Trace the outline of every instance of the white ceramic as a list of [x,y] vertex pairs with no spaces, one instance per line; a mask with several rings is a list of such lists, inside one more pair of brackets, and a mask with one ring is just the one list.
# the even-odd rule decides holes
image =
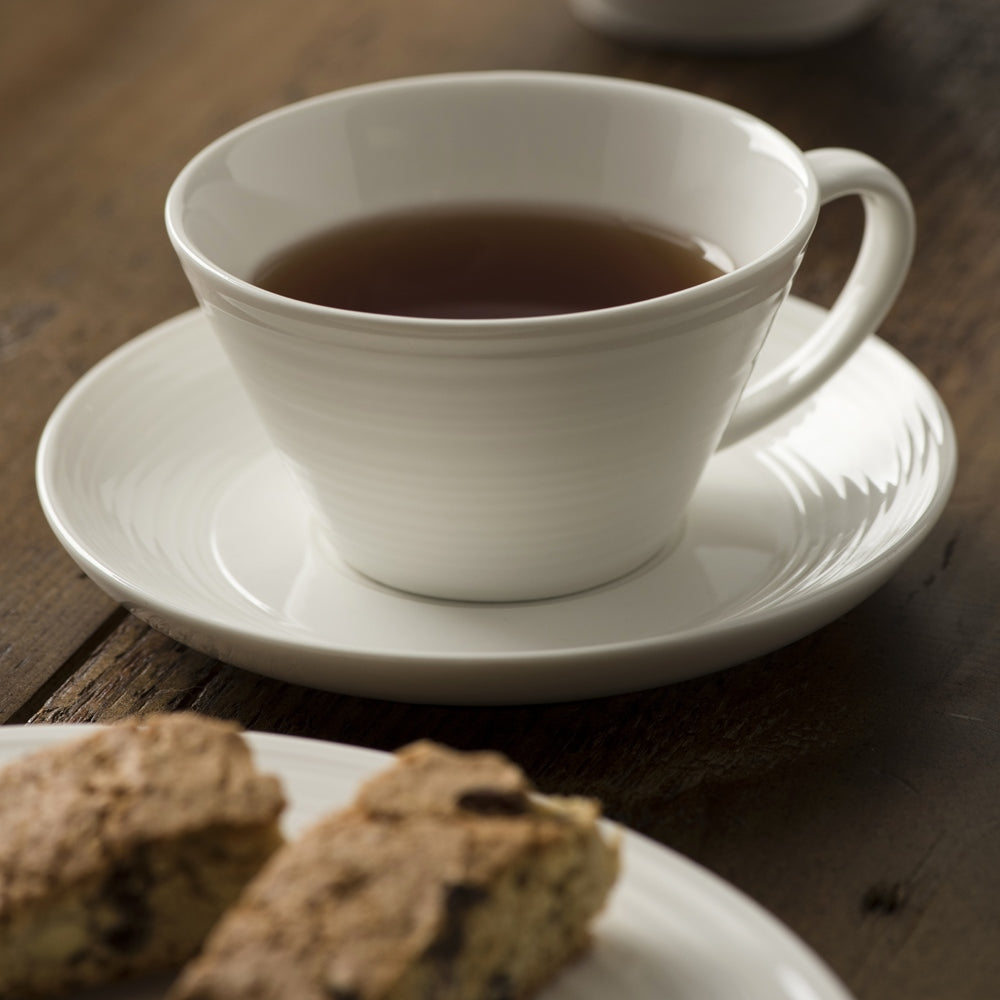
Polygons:
[[829,42],[860,28],[880,12],[886,0],[569,0],[570,10],[588,27],[623,41],[642,44],[663,44],[685,48],[723,50],[787,49]]
[[[622,576],[677,542],[686,508],[710,454],[773,419],[816,389],[881,321],[907,272],[913,241],[912,209],[896,176],[863,154],[840,149],[802,153],[775,129],[735,109],[668,88],[621,80],[542,72],[497,72],[426,77],[366,86],[319,97],[257,119],[213,143],[182,171],[166,199],[167,229],[197,296],[270,435],[297,477],[340,557],[364,574],[405,591],[446,598],[492,601],[535,599],[579,591]],[[416,206],[471,202],[581,205],[696,235],[725,250],[736,267],[708,283],[644,302],[572,315],[494,321],[411,319],[319,307],[263,291],[248,282],[262,261],[296,240],[335,223]],[[868,219],[857,265],[835,307],[802,352],[736,406],[769,326],[790,285],[822,203],[848,193],[862,194]]]
[[[176,318],[125,345],[85,376],[56,408],[43,434],[38,455],[38,491],[54,532],[83,570],[114,598],[176,639],[235,664],[295,683],[364,696],[433,703],[507,703],[574,699],[657,686],[734,664],[783,645],[834,619],[887,580],[936,522],[950,491],[957,457],[949,416],[927,381],[895,351],[873,336],[819,392],[789,415],[712,459],[691,503],[685,535],[671,557],[654,560],[622,581],[572,597],[521,604],[473,604],[421,599],[375,584],[327,555],[311,529],[300,492],[262,432],[204,319],[195,311]],[[793,298],[782,307],[755,376],[761,378],[804,342],[824,312]]]
[[[701,1000],[734,996],[744,1000],[851,1000],[848,992],[818,957],[776,919],[728,883],[680,855],[632,831],[619,828],[622,839],[622,872],[605,911],[595,923],[593,947],[538,994],[539,1000],[605,1000],[609,997],[627,997],[631,1000]],[[351,801],[360,782],[388,764],[388,755],[356,747],[271,734],[251,733],[247,735],[260,767],[280,777],[290,803],[284,825],[291,836],[324,814]],[[88,734],[92,727],[81,725],[0,727],[0,765],[24,753]],[[71,1000],[159,1000],[170,984],[162,978],[70,995]]]

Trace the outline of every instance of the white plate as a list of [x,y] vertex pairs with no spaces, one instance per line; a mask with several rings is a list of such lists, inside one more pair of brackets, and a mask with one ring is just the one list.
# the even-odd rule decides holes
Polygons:
[[[53,413],[38,448],[37,480],[42,506],[55,533],[75,560],[105,591],[158,629],[214,657],[288,681],[351,694],[410,701],[487,704],[576,699],[657,686],[731,665],[779,647],[833,620],[881,585],[930,530],[951,491],[956,461],[954,435],[946,410],[928,382],[898,353],[874,336],[811,401],[769,428],[714,457],[696,493],[682,542],[668,558],[656,560],[619,582],[572,597],[523,604],[477,605],[422,599],[377,585],[339,563],[314,541],[308,517],[287,471],[268,443],[201,315],[195,310],[162,324],[114,352],[74,386]],[[794,298],[781,311],[758,368],[763,372],[804,339],[824,312]]]
[[[850,1000],[849,994],[818,959],[780,923],[730,885],[681,856],[627,829],[623,834],[623,871],[608,907],[596,924],[594,949],[540,994],[540,1000],[604,1000],[611,997],[627,997],[631,1000],[707,1000],[738,997],[742,1000]],[[254,732],[248,736],[260,766],[282,778],[290,805],[284,826],[291,836],[327,811],[350,801],[360,780],[386,765],[390,755],[345,745]],[[93,728],[81,724],[0,728],[0,764],[26,752],[85,734]],[[108,989],[86,991],[87,1000],[147,1000],[162,996],[167,982],[162,979]]]

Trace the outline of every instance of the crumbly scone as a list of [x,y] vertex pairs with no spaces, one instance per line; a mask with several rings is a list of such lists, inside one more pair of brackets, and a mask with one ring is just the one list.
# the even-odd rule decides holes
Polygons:
[[277,822],[285,802],[277,778],[257,773],[249,749],[236,726],[185,712],[117,723],[76,741],[47,748],[9,764],[0,775],[0,997],[34,997],[178,966],[197,950],[212,924],[283,841]]
[[618,871],[618,848],[598,828],[599,807],[590,799],[536,797],[521,771],[497,753],[464,754],[423,741],[400,751],[396,765],[365,784],[351,807],[325,818],[276,854],[211,934],[201,955],[188,965],[169,995],[170,1000],[453,1000],[515,1000],[543,984],[589,943],[589,922],[603,905]]

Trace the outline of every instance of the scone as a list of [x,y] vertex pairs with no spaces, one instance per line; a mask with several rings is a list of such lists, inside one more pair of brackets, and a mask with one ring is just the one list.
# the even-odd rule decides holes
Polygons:
[[41,750],[0,770],[0,998],[38,996],[180,965],[196,951],[213,923],[282,842],[277,821],[285,802],[277,779],[256,772],[249,749],[235,726],[184,713],[116,724],[76,741]]
[[513,1000],[531,992],[588,945],[590,920],[601,908],[618,872],[617,844],[605,839],[598,826],[599,806],[589,799],[535,797],[521,771],[497,753],[464,754],[422,741],[400,751],[396,765],[364,785],[352,806],[326,818],[277,853],[210,935],[203,953],[187,967],[169,995],[170,1000],[455,1000]]

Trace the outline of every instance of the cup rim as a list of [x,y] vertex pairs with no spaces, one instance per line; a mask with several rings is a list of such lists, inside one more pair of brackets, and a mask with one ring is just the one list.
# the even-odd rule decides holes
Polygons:
[[[211,141],[188,160],[168,188],[164,210],[167,235],[179,256],[226,289],[226,293],[258,309],[274,311],[315,325],[339,321],[356,329],[375,328],[384,333],[397,329],[409,336],[459,336],[475,331],[476,335],[514,335],[543,327],[551,334],[566,326],[577,332],[595,325],[641,323],[657,318],[668,301],[673,313],[699,313],[718,308],[719,302],[739,299],[757,285],[759,276],[781,259],[802,249],[819,213],[819,186],[802,150],[780,130],[749,112],[714,98],[651,82],[595,74],[542,70],[488,70],[423,74],[369,82],[322,93],[272,109],[245,121]],[[790,153],[800,166],[806,200],[799,218],[782,239],[752,260],[705,282],[655,297],[603,308],[537,316],[469,319],[417,317],[354,310],[308,302],[269,291],[228,271],[206,256],[187,235],[182,217],[186,185],[202,165],[245,135],[275,121],[320,105],[416,86],[496,85],[563,86],[655,93],[678,102],[700,106],[763,130]]]

